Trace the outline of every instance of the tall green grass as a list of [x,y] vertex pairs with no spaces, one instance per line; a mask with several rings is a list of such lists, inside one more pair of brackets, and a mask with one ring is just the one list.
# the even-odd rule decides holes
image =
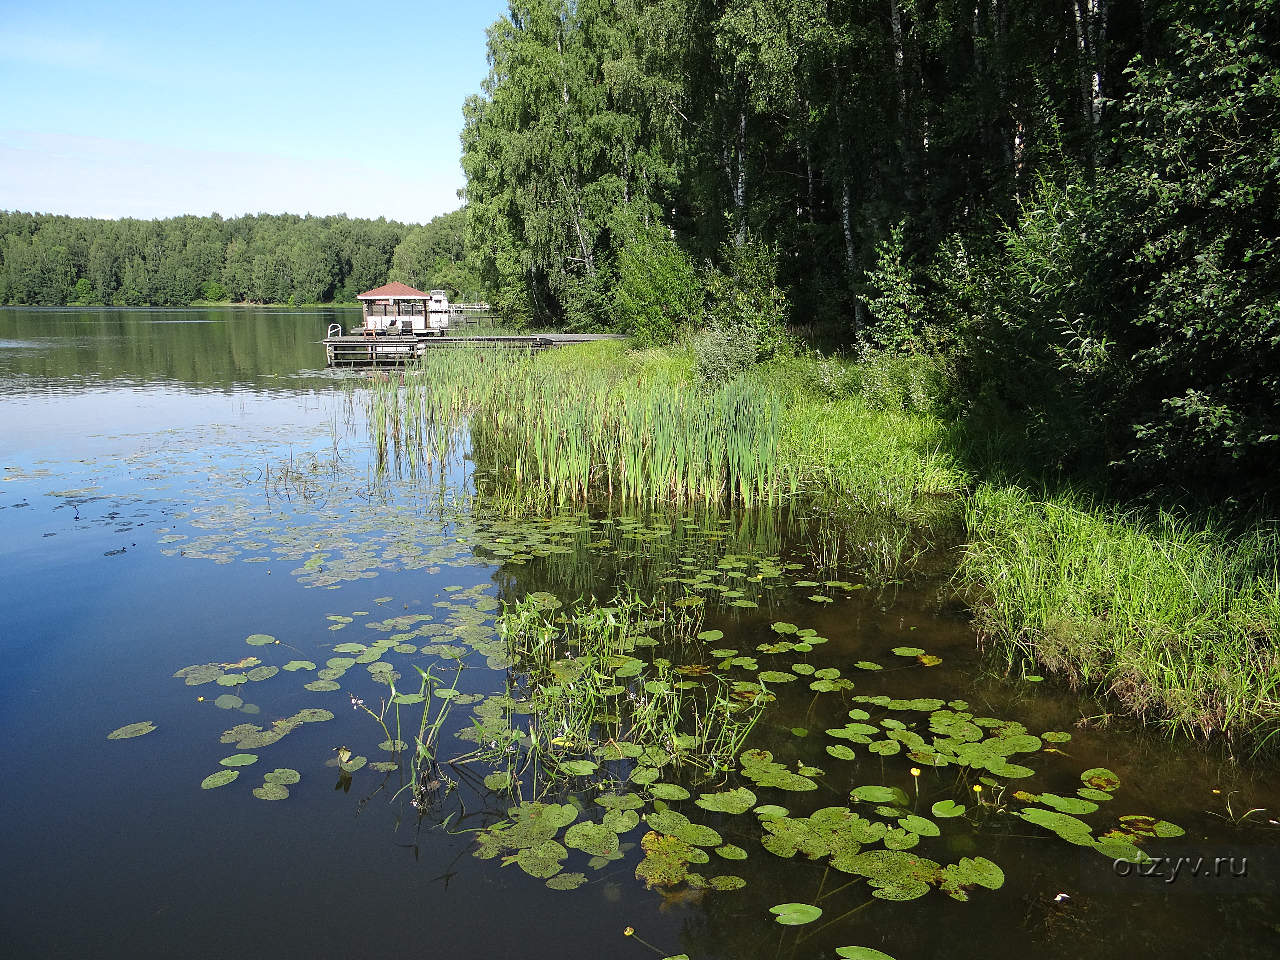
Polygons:
[[495,483],[538,489],[555,503],[582,502],[596,496],[636,502],[707,503],[772,501],[795,487],[795,473],[777,451],[782,419],[779,401],[760,385],[741,380],[707,394],[691,382],[641,372],[632,377],[630,364],[614,362],[603,352],[579,351],[577,366],[512,351],[456,351],[430,353],[404,371],[373,382],[368,399],[368,422],[380,458],[413,465],[446,460],[464,440],[455,430],[465,421],[473,457]]
[[975,607],[979,631],[1011,659],[1026,657],[1080,685],[1113,693],[1131,712],[1189,731],[1219,732],[1258,744],[1280,729],[1280,542],[1275,526],[1258,526],[1239,538],[1226,537],[1209,526],[1166,515],[1153,521],[1129,512],[1068,498],[1040,502],[1019,488],[982,485],[971,500],[967,512],[968,542],[959,572]]

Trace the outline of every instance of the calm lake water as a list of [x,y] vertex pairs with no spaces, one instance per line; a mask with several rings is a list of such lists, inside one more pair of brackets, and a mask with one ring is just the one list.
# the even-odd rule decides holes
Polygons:
[[[329,374],[319,342],[335,313],[273,310],[0,310],[0,707],[7,757],[0,908],[8,955],[26,957],[557,957],[828,958],[847,945],[869,946],[895,957],[1274,957],[1280,944],[1280,783],[1274,770],[1106,721],[1105,705],[998,671],[982,658],[938,556],[927,574],[891,582],[867,569],[823,567],[814,519],[798,515],[610,512],[607,508],[513,517],[476,506],[472,461],[461,456],[417,478],[374,471],[359,404],[360,373]],[[488,750],[495,703],[526,727],[536,715],[527,667],[509,656],[494,626],[504,603],[546,593],[569,612],[626,587],[665,599],[670,618],[697,617],[701,642],[676,645],[658,621],[638,626],[632,651],[656,686],[618,685],[634,703],[678,689],[773,692],[744,746],[767,751],[813,788],[786,791],[755,776],[561,745],[591,769],[540,791],[537,767],[525,769],[526,814],[599,822],[607,806],[634,810],[674,835],[687,820],[716,831],[691,882],[649,890],[636,876],[648,823],[617,829],[594,856],[568,840],[561,866],[528,868],[527,845],[476,858],[517,802],[490,779],[500,762],[443,763],[426,793],[406,787],[405,759],[360,701],[378,711],[395,676],[401,691],[419,689],[415,665],[455,688],[425,699],[429,720],[453,697],[438,734],[443,761]],[[793,824],[819,809],[853,804],[864,817],[902,823],[893,845],[939,865],[986,857],[1004,873],[999,890],[967,884],[962,902],[937,889],[905,901],[874,898],[864,878],[761,842],[780,813],[710,811],[695,798],[748,788],[756,804],[787,807]],[[1200,876],[1155,877],[1017,815],[1033,805],[1076,813],[1098,837],[1139,814],[1177,825],[1182,834],[1141,840],[1150,857],[1204,859]],[[904,753],[958,712],[977,721],[955,740],[1032,735],[1036,747],[1012,756],[979,795],[983,771],[919,766]],[[821,906],[822,917],[800,927],[776,924],[769,907],[794,902]],[[399,737],[411,741],[425,707],[407,697]],[[895,800],[850,801],[862,784],[900,791]],[[552,665],[572,688],[575,653],[566,646]],[[965,817],[944,817],[932,805],[953,798],[968,806]],[[1102,769],[1119,779],[1100,791],[1081,773]],[[145,721],[155,730],[109,741],[111,731]],[[865,719],[886,739],[867,745],[854,728]],[[236,779],[207,790],[208,777],[231,769]]]

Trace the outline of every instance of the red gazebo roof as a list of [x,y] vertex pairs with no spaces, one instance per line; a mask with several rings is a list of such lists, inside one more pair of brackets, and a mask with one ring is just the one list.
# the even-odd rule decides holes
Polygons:
[[367,291],[358,295],[357,300],[416,299],[430,299],[430,294],[416,289],[400,282],[392,282],[387,284]]

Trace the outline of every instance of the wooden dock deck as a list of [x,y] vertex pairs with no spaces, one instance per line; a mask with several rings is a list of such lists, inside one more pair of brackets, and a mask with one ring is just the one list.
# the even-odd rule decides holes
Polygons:
[[431,350],[463,348],[545,350],[582,342],[625,339],[619,335],[583,334],[544,334],[477,336],[433,336],[344,334],[326,337],[323,341],[328,366],[364,366],[397,365],[407,363]]

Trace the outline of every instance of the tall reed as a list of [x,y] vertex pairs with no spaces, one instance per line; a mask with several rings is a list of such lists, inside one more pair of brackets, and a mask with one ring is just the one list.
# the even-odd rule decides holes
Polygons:
[[368,422],[379,462],[415,467],[441,463],[456,455],[465,438],[457,429],[465,421],[469,432],[471,455],[491,483],[536,488],[554,503],[582,502],[596,495],[634,502],[713,503],[728,500],[749,504],[775,500],[795,488],[797,479],[789,461],[778,455],[782,418],[779,401],[759,384],[742,380],[706,394],[697,385],[630,376],[616,363],[588,363],[566,368],[517,351],[460,350],[432,351],[401,372],[373,380],[368,393]]

